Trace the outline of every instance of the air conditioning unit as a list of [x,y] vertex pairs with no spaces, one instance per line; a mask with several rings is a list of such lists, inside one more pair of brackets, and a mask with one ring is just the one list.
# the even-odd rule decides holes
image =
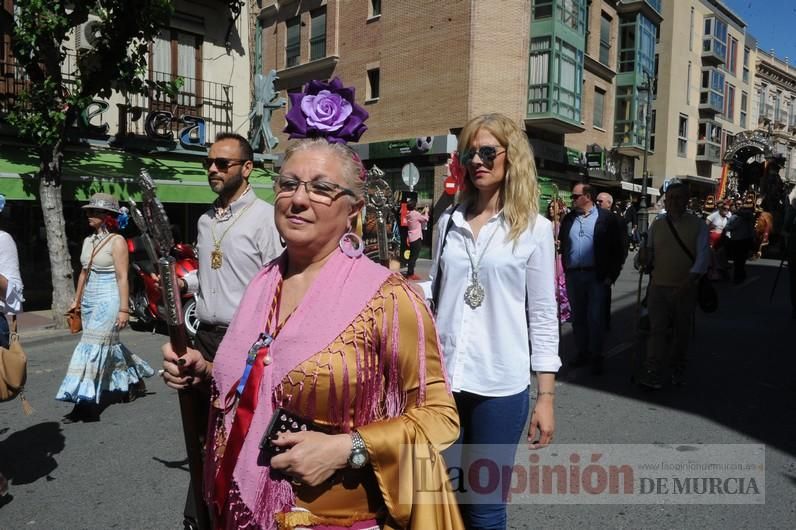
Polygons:
[[89,50],[93,49],[96,42],[98,30],[101,23],[100,19],[94,15],[89,15],[89,19],[76,28],[75,39],[75,46],[77,50]]

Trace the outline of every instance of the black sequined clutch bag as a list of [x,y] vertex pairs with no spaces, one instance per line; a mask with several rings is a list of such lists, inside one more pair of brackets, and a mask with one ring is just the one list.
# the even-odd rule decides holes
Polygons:
[[301,417],[283,408],[278,408],[274,413],[262,438],[259,446],[261,450],[273,456],[285,452],[285,448],[276,446],[272,442],[277,439],[280,433],[311,431],[329,433],[330,429],[319,425],[311,420]]

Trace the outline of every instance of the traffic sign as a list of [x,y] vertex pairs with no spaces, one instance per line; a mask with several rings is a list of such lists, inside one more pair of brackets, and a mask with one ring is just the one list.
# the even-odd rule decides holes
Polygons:
[[403,166],[401,173],[402,179],[405,184],[412,190],[419,181],[420,176],[418,168],[412,163],[408,163]]
[[455,177],[449,175],[444,181],[444,191],[449,195],[455,195],[458,190],[457,182]]

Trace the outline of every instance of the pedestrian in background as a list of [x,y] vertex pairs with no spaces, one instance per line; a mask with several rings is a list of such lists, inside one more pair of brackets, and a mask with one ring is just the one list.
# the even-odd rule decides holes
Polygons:
[[407,208],[408,212],[406,216],[408,231],[408,238],[410,255],[407,266],[407,278],[416,281],[421,279],[415,273],[415,267],[423,245],[423,232],[429,219],[427,206],[418,211],[416,200],[410,198],[407,202]]
[[559,199],[555,199],[547,204],[547,219],[552,222],[556,251],[555,255],[556,279],[556,298],[558,306],[558,316],[561,323],[569,321],[571,317],[571,308],[568,297],[566,286],[566,280],[560,251],[559,234],[561,219],[567,214],[567,209],[563,200]]
[[561,228],[561,247],[569,297],[573,313],[572,322],[577,351],[577,355],[573,367],[589,365],[592,373],[599,376],[603,370],[603,348],[607,321],[606,308],[611,286],[619,276],[625,257],[623,228],[613,213],[597,206],[594,201],[596,195],[592,187],[585,183],[576,183],[571,191],[573,210],[564,218]]
[[788,197],[788,205],[786,209],[783,227],[783,231],[786,235],[788,264],[790,284],[790,297],[792,308],[792,319],[796,319],[796,186],[791,191]]
[[[23,285],[20,273],[18,251],[13,237],[7,232],[0,230],[0,346],[9,348],[10,331],[7,319],[8,314],[16,315],[22,311],[23,293]],[[5,209],[5,196],[0,195],[0,214]]]
[[74,351],[65,376],[55,399],[76,403],[74,409],[64,417],[64,424],[79,421],[98,421],[102,406],[114,401],[131,400],[146,393],[143,379],[154,374],[152,368],[120,342],[119,331],[127,326],[130,311],[128,305],[128,248],[125,238],[116,232],[126,225],[126,218],[121,216],[117,199],[105,193],[95,193],[83,207],[90,227],[94,233],[84,239],[81,255],[82,270],[79,275],[76,296],[70,306],[70,310],[80,306],[83,326],[81,339]]
[[745,264],[749,257],[754,245],[754,226],[755,222],[754,215],[755,204],[753,195],[747,195],[735,213],[731,216],[724,229],[728,240],[728,257],[733,260],[733,283],[737,285],[743,283],[747,277]]
[[638,229],[638,212],[636,207],[631,199],[627,199],[624,210],[622,214],[629,242],[629,251],[635,251],[638,247],[639,242]]
[[[213,361],[246,288],[259,271],[282,252],[279,235],[275,227],[273,206],[258,198],[248,182],[254,167],[254,153],[248,141],[242,136],[232,133],[221,133],[216,138],[203,162],[210,187],[218,196],[211,206],[199,218],[196,251],[199,263],[198,269],[189,273],[180,284],[181,290],[195,293],[197,304],[197,317],[200,322],[194,341],[194,346],[208,363]],[[209,388],[197,384],[192,390],[201,394],[195,402],[198,408],[195,417],[199,418],[198,432],[207,432],[207,419],[209,412]],[[198,517],[192,483],[188,492],[184,513],[186,527],[195,523]]]
[[687,352],[694,317],[698,280],[706,273],[709,261],[708,234],[707,225],[700,217],[686,212],[689,195],[687,184],[673,178],[664,192],[665,213],[657,218],[650,227],[646,243],[640,250],[639,261],[651,274],[647,298],[650,328],[645,366],[646,370],[639,382],[643,387],[656,390],[663,387],[664,373],[671,365],[673,384],[680,386],[685,384]]
[[[558,354],[558,328],[555,289],[555,249],[552,224],[538,212],[539,188],[533,156],[525,132],[503,114],[486,114],[468,121],[459,136],[458,153],[467,174],[458,205],[444,213],[437,224],[440,235],[434,256],[431,281],[424,284],[427,298],[433,298],[433,282],[439,282],[436,320],[445,357],[445,363],[462,425],[458,443],[466,462],[472,458],[468,444],[490,449],[481,456],[500,466],[511,466],[529,411],[530,373],[536,372],[536,398],[527,438],[534,448],[551,444],[555,427],[554,412],[555,375],[561,364]],[[499,495],[476,500],[465,497],[462,512],[469,529],[506,529],[506,498]]]

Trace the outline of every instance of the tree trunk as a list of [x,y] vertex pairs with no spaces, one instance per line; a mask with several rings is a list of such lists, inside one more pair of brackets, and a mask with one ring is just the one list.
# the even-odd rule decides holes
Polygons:
[[62,154],[58,145],[52,148],[40,150],[41,161],[40,172],[40,200],[45,228],[51,269],[51,277],[53,290],[52,299],[52,307],[53,319],[58,329],[62,329],[67,327],[66,319],[64,314],[74,298],[75,290],[71,260],[67,244],[62,198],[61,169]]

